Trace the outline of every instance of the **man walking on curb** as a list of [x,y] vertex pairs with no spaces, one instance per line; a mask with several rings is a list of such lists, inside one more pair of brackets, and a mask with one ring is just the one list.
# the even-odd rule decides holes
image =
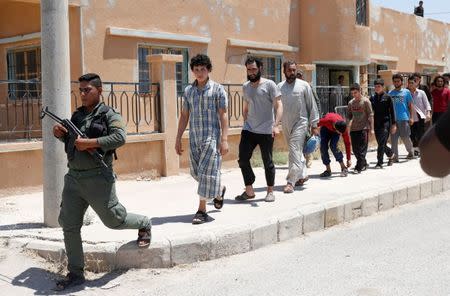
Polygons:
[[416,88],[417,86],[414,76],[410,76],[408,80],[408,88],[412,94],[414,110],[413,115],[414,122],[411,128],[411,138],[413,145],[414,156],[419,156],[419,143],[425,131],[425,124],[431,121],[431,107],[429,103],[425,92],[421,90]]
[[368,147],[369,137],[372,138],[374,135],[374,123],[372,107],[368,98],[362,96],[361,92],[361,88],[359,84],[355,83],[350,88],[352,99],[348,105],[348,115],[352,147],[355,156],[357,161],[354,171],[356,173],[366,170],[368,166],[366,156]]
[[319,117],[316,104],[312,92],[311,88],[307,82],[296,78],[296,63],[293,61],[286,61],[283,65],[283,69],[286,80],[277,85],[281,93],[282,101],[284,110],[282,119],[283,133],[289,148],[289,161],[288,165],[289,169],[287,177],[287,184],[284,189],[284,193],[293,193],[295,184],[303,185],[307,178],[306,161],[303,155],[303,148],[309,128],[314,136],[319,134],[317,124]]
[[[151,238],[151,223],[148,217],[127,212],[124,206],[118,201],[115,191],[115,181],[116,177],[112,168],[114,150],[125,144],[126,132],[126,126],[120,114],[100,101],[100,97],[102,90],[102,81],[98,75],[91,73],[79,77],[82,106],[73,113],[70,121],[90,138],[77,138],[73,147],[69,147],[68,130],[58,123],[53,129],[54,136],[65,142],[69,169],[64,178],[64,184],[59,222],[63,230],[65,247],[68,260],[68,274],[65,279],[57,282],[56,290],[61,290],[81,284],[85,281],[84,274],[84,258],[80,231],[83,223],[83,218],[86,210],[90,205],[106,226],[112,229],[139,229],[137,242],[139,247],[149,247]],[[103,167],[91,154],[94,150],[103,155],[107,168]]]
[[[339,162],[341,169],[340,177],[346,177],[348,173],[348,169],[351,165],[351,147],[349,134],[347,129],[347,125],[343,118],[338,113],[327,113],[324,117],[320,119],[318,125],[320,128],[320,138],[321,136],[320,150],[322,162],[326,166],[326,170],[320,174],[320,177],[330,177],[331,175],[330,159],[328,151],[330,147],[337,162]],[[344,141],[347,159],[347,167],[343,161],[343,154],[337,146],[341,134]]]
[[255,176],[250,163],[251,157],[255,148],[259,145],[264,166],[267,186],[267,194],[265,198],[265,202],[273,202],[275,199],[273,189],[275,178],[275,167],[272,160],[272,154],[274,139],[279,132],[278,126],[282,116],[283,109],[281,101],[281,95],[276,85],[272,80],[261,78],[262,62],[257,58],[249,56],[245,63],[248,81],[243,84],[243,94],[244,98],[243,109],[244,125],[241,134],[241,138],[239,146],[239,157],[238,161],[244,180],[246,188],[244,192],[236,197],[235,200],[242,201],[255,198],[255,193],[252,185],[255,181]]
[[392,166],[394,155],[391,148],[387,146],[388,139],[390,134],[394,134],[396,131],[395,112],[391,96],[384,92],[384,79],[376,79],[374,83],[375,93],[371,98],[372,107],[374,114],[374,130],[378,146],[377,153],[377,163],[375,168],[383,168],[383,159],[384,153],[388,158],[388,166]]
[[393,100],[396,120],[396,124],[397,128],[395,133],[391,136],[392,148],[394,155],[394,162],[399,162],[398,141],[400,137],[403,142],[408,153],[407,159],[413,159],[414,157],[412,147],[412,143],[410,137],[410,127],[414,122],[412,115],[414,111],[414,108],[412,102],[412,97],[410,92],[402,87],[403,81],[403,77],[399,74],[394,74],[392,78],[395,89],[391,90],[389,93]]
[[223,86],[209,79],[209,74],[213,68],[209,57],[202,54],[198,54],[191,59],[190,66],[192,72],[196,79],[192,84],[186,87],[183,96],[183,106],[178,126],[178,130],[175,147],[177,154],[181,155],[183,151],[182,144],[182,136],[189,121],[189,147],[190,171],[192,176],[198,183],[199,207],[192,220],[192,224],[202,224],[209,221],[209,217],[206,212],[206,201],[213,199],[215,208],[220,209],[223,205],[223,201],[226,188],[221,185],[221,168],[222,156],[228,153],[228,147],[227,136],[228,138],[227,95]]

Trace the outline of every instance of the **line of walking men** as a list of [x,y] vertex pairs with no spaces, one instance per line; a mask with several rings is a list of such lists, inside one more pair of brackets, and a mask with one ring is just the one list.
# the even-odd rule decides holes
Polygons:
[[[388,94],[384,92],[384,83],[381,79],[375,82],[375,95],[370,99],[363,97],[360,86],[356,84],[351,87],[352,100],[348,104],[348,122],[337,113],[327,113],[323,118],[319,118],[319,104],[317,96],[308,82],[297,78],[298,70],[295,61],[287,61],[282,64],[285,80],[277,85],[271,80],[262,77],[263,64],[258,58],[249,56],[245,62],[248,81],[243,84],[243,111],[244,123],[241,134],[238,162],[246,190],[235,198],[238,202],[254,199],[256,195],[253,187],[255,176],[250,161],[255,149],[259,145],[264,166],[267,189],[265,202],[274,202],[275,167],[272,158],[274,139],[280,132],[279,127],[281,122],[284,136],[289,148],[288,171],[284,193],[293,193],[295,186],[302,186],[308,179],[306,160],[303,149],[308,139],[320,137],[321,159],[326,168],[321,177],[331,177],[329,147],[341,168],[341,176],[346,177],[351,166],[351,145],[357,161],[354,170],[358,174],[367,168],[366,156],[369,137],[375,136],[378,142],[377,167],[382,168],[384,154],[388,155],[388,165],[398,161],[398,138],[404,142],[410,159],[414,157],[413,150],[423,133],[424,123],[430,119],[430,106],[424,91],[417,89],[417,77],[410,77],[408,90],[402,88],[402,76],[393,75],[394,89]],[[68,130],[58,123],[53,129],[54,136],[64,142],[68,158],[68,172],[65,176],[59,222],[63,229],[69,272],[65,278],[57,282],[56,289],[62,290],[84,283],[84,258],[80,231],[87,206],[91,206],[106,226],[113,229],[138,229],[137,247],[149,247],[151,240],[151,219],[147,216],[129,213],[119,201],[115,192],[115,176],[112,166],[114,151],[126,142],[126,125],[118,112],[101,102],[102,82],[98,74],[90,73],[79,77],[82,106],[73,113],[71,120],[89,138],[77,138],[72,147],[67,142]],[[192,220],[192,224],[201,224],[209,221],[206,207],[209,200],[217,210],[223,207],[226,188],[221,182],[221,171],[222,157],[228,153],[228,97],[222,85],[210,79],[209,75],[212,70],[212,64],[208,55],[200,54],[191,58],[190,65],[195,81],[186,87],[183,96],[182,110],[179,117],[178,131],[174,148],[180,156],[184,151],[181,139],[184,131],[189,123],[189,155],[191,176],[198,182],[199,207]],[[450,96],[450,91],[443,88],[445,80],[440,76],[435,79],[435,88],[432,92],[433,98],[444,98],[433,103],[433,121],[440,116],[440,110],[446,110]],[[341,134],[344,139],[347,163],[343,162],[343,154],[337,146]],[[95,150],[102,154],[107,168],[98,163],[91,155]],[[392,149],[387,146],[388,136],[392,133]],[[413,126],[413,142],[410,138],[410,126]]]

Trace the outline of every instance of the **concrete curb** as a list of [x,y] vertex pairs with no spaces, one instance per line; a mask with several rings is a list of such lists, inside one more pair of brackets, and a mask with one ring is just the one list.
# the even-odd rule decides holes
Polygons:
[[[274,217],[256,222],[252,225],[223,227],[195,234],[154,240],[149,249],[138,249],[133,241],[125,244],[113,243],[84,244],[85,257],[87,270],[99,272],[130,268],[166,268],[182,264],[186,264],[213,259],[248,252],[269,245],[301,236],[308,233],[321,230],[356,219],[363,216],[369,216],[404,204],[418,201],[450,189],[450,176],[440,179],[425,178],[419,182],[400,184],[394,187],[376,192],[366,192],[346,198],[342,198],[322,204],[309,204]],[[7,246],[14,248],[22,248],[34,252],[51,261],[64,264],[66,259],[63,242],[47,241],[21,237],[7,239]]]

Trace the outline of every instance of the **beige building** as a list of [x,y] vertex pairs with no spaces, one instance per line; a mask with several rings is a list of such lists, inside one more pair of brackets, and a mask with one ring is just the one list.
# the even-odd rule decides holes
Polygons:
[[[72,81],[85,72],[98,72],[105,82],[105,100],[122,111],[130,132],[129,143],[119,151],[119,155],[126,155],[117,164],[118,173],[142,172],[152,169],[165,174],[161,156],[167,144],[163,138],[174,136],[162,131],[160,108],[166,102],[180,102],[177,98],[158,97],[158,85],[151,82],[152,72],[146,56],[160,53],[182,55],[182,60],[175,65],[176,90],[179,94],[192,79],[188,64],[189,58],[198,53],[207,53],[213,60],[212,79],[225,84],[230,96],[230,122],[236,151],[242,119],[240,86],[246,79],[244,60],[250,54],[263,58],[265,76],[279,82],[283,78],[281,64],[285,59],[293,59],[302,64],[313,84],[319,87],[337,85],[339,76],[344,76],[344,86],[357,82],[369,86],[380,70],[431,73],[446,71],[449,67],[450,24],[440,22],[370,5],[370,0],[264,0],[259,1],[215,0],[166,1],[146,0],[70,0],[69,16],[70,28],[70,64]],[[13,171],[20,171],[22,178],[9,174],[0,176],[0,188],[41,184],[42,152],[41,143],[29,140],[40,137],[40,83],[23,83],[16,80],[40,79],[40,13],[39,0],[0,0],[0,142],[0,161]],[[75,84],[71,100],[77,106],[78,95]],[[187,166],[186,157],[179,160],[179,167]],[[237,157],[233,150],[228,159]]]

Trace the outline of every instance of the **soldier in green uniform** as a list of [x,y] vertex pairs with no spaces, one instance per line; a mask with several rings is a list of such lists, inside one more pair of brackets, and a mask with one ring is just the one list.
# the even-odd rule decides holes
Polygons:
[[[84,283],[84,258],[80,230],[83,223],[83,218],[87,207],[91,206],[106,226],[113,229],[139,229],[137,242],[139,247],[149,247],[151,238],[151,222],[148,217],[127,212],[125,208],[118,200],[115,190],[115,176],[112,166],[113,157],[116,148],[124,145],[126,136],[126,128],[120,114],[100,101],[100,95],[102,91],[102,83],[100,77],[96,74],[85,74],[79,78],[82,106],[73,113],[71,121],[89,137],[76,139],[74,147],[65,147],[68,155],[68,172],[65,176],[59,222],[63,229],[66,253],[68,258],[68,275],[62,280],[57,282],[56,290],[61,290]],[[54,136],[66,142],[67,131],[62,125],[56,124],[53,129]],[[108,168],[104,168],[90,153],[96,150],[103,155]]]

